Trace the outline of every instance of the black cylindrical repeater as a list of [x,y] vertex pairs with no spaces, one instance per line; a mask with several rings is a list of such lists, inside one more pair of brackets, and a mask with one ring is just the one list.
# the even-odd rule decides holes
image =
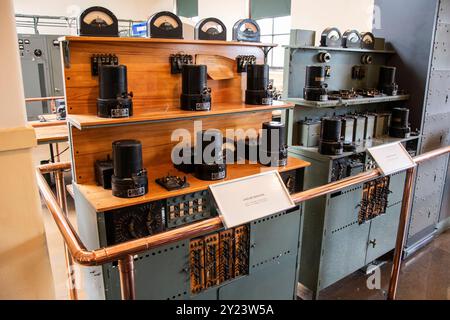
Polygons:
[[97,116],[105,118],[117,118],[128,117],[133,115],[132,95],[128,93],[127,80],[127,67],[123,65],[118,66],[110,65],[104,65],[99,68],[99,96],[97,100]]
[[207,85],[207,65],[195,65],[185,64],[182,68],[182,92],[180,100],[181,108],[182,110],[193,111],[207,111],[211,110],[211,89]]
[[273,93],[270,87],[269,82],[269,66],[266,64],[250,64],[247,68],[247,87],[245,95],[245,103],[251,105],[272,105],[273,101]]
[[114,173],[112,177],[112,191],[114,196],[122,198],[131,198],[145,195],[148,191],[148,184],[147,171],[143,168],[142,151],[142,146],[139,140],[120,140],[113,142],[112,146],[113,152],[113,167]]

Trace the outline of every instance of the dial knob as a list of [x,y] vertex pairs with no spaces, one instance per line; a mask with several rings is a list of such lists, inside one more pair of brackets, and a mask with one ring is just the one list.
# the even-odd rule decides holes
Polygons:
[[37,57],[41,57],[42,55],[42,50],[38,49],[34,50],[34,55]]

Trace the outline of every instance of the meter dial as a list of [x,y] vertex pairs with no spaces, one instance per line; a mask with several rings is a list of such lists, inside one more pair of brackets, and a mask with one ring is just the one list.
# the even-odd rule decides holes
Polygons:
[[210,17],[211,18],[206,18],[199,21],[195,27],[195,39],[200,40],[219,40],[226,41],[226,28],[222,21],[216,18]]
[[362,48],[367,49],[374,49],[375,47],[375,39],[374,35],[370,32],[364,32],[366,33],[362,33],[361,36]]
[[90,12],[84,17],[83,22],[91,26],[104,27],[112,25],[114,22],[112,17],[105,12],[101,11],[93,11],[91,12]]
[[147,35],[152,38],[162,38],[183,39],[183,34],[182,23],[178,16],[168,11],[164,11],[157,13],[150,17],[147,23]]
[[321,46],[326,47],[340,47],[342,44],[342,35],[338,28],[327,28],[322,32],[321,39]]
[[223,29],[221,25],[216,23],[212,21],[208,21],[210,22],[205,23],[201,29],[204,32],[212,35],[216,35],[222,33],[223,31]]
[[237,21],[233,27],[233,40],[237,41],[260,42],[260,28],[256,21],[252,19],[242,19]]
[[361,37],[359,32],[355,30],[348,30],[344,33],[343,38],[343,44],[345,48],[360,48],[361,46]]
[[118,28],[118,20],[112,12],[105,8],[96,6],[97,7],[91,7],[87,9],[80,15],[79,20],[79,34],[82,36],[113,36],[117,37],[119,33]]
[[169,16],[159,16],[153,23],[153,25],[163,30],[172,30],[178,27],[178,23],[173,17]]

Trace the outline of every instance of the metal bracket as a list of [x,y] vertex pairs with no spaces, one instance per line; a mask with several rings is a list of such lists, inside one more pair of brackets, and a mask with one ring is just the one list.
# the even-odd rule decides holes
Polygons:
[[62,50],[64,65],[66,68],[70,68],[70,56],[69,41],[65,40],[66,41],[62,41]]
[[264,64],[267,64],[267,58],[269,53],[273,48],[274,47],[264,46],[262,47],[260,47],[264,54]]

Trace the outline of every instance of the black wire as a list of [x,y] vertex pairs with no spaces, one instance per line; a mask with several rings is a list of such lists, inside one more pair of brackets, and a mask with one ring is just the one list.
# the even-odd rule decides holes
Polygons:
[[[66,152],[68,150],[69,150],[70,147],[68,147],[62,151],[58,154],[53,157],[54,159],[60,156]],[[52,160],[50,157],[47,161],[47,162],[51,162]]]

